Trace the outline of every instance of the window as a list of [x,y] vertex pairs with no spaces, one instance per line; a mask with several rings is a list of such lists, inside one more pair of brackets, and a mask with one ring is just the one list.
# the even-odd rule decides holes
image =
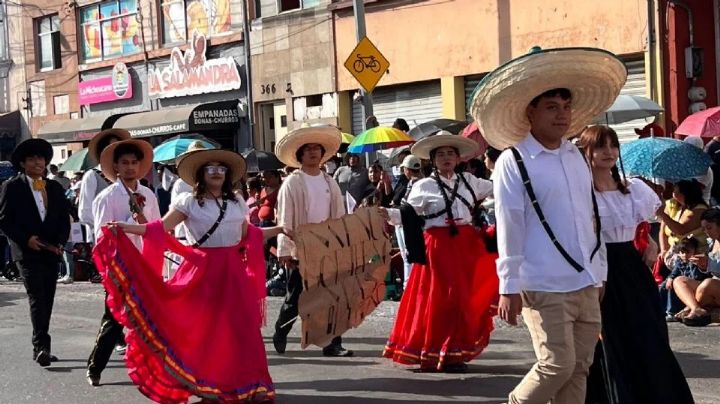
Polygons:
[[320,0],[278,0],[278,12],[280,13],[293,10],[314,8],[320,5]]
[[69,95],[59,95],[53,97],[54,110],[54,114],[65,114],[69,113]]
[[306,107],[320,107],[323,105],[322,98],[323,98],[322,94],[318,94],[320,95],[313,95],[305,97],[306,99]]
[[140,26],[137,19],[137,0],[111,0],[88,6],[80,9],[80,21],[81,59],[83,63],[99,61],[137,53],[141,51],[140,34]]
[[48,71],[61,68],[59,39],[60,25],[58,15],[51,15],[42,17],[35,20],[35,25],[37,33],[37,42],[36,46],[37,52],[37,61],[36,63],[38,71]]
[[43,116],[47,115],[46,107],[45,80],[40,80],[42,81],[29,82],[30,92],[30,96],[31,112],[32,116]]
[[301,0],[278,0],[278,11],[281,12],[289,11],[299,9],[301,8]]
[[240,14],[242,5],[233,0],[161,0],[162,14],[163,44],[185,43],[192,37],[192,33],[196,30],[207,37],[222,35],[232,32],[233,20],[241,21]]

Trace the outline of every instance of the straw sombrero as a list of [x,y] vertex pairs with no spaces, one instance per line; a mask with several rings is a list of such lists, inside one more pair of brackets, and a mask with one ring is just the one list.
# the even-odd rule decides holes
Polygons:
[[411,151],[412,155],[422,159],[429,160],[431,151],[440,147],[453,147],[458,149],[461,159],[469,158],[477,154],[479,147],[478,143],[473,140],[443,130],[432,136],[426,137],[418,141],[412,146]]
[[210,162],[218,162],[230,169],[232,183],[234,184],[242,178],[246,172],[246,163],[242,155],[232,151],[215,149],[200,149],[188,152],[180,156],[177,163],[178,174],[180,178],[188,184],[194,186],[197,182],[196,173],[201,167]]
[[132,144],[137,146],[143,153],[144,157],[140,162],[140,166],[138,178],[144,178],[151,169],[152,168],[153,152],[152,145],[146,141],[138,139],[130,139],[112,143],[103,150],[100,157],[100,163],[101,169],[106,178],[113,182],[117,180],[117,174],[113,167],[113,157],[114,151],[120,144]]
[[537,96],[547,91],[558,88],[570,89],[572,96],[572,121],[567,133],[568,138],[578,133],[592,122],[594,118],[608,109],[616,99],[627,78],[627,70],[623,63],[613,54],[604,50],[592,48],[565,48],[542,50],[537,46],[527,54],[510,61],[484,77],[476,88],[472,96],[471,113],[489,144],[501,150],[516,144],[528,134],[530,127],[526,112],[529,103]]
[[288,166],[297,168],[302,166],[296,157],[296,153],[299,148],[306,144],[321,144],[326,151],[321,160],[321,164],[333,157],[337,152],[341,144],[341,134],[340,130],[332,126],[319,126],[315,127],[306,127],[294,130],[280,139],[276,145],[275,149],[275,153],[279,160]]
[[96,134],[90,141],[88,147],[88,154],[94,161],[99,163],[102,150],[98,150],[98,145],[102,139],[112,136],[117,137],[121,141],[127,140],[131,138],[131,134],[127,130],[115,128],[116,129],[110,129],[104,130]]

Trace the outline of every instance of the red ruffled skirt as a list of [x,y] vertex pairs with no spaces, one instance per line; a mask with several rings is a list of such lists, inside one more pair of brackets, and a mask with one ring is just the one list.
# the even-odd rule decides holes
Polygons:
[[[103,283],[109,295],[107,303],[114,316],[127,330],[126,339],[128,347],[125,358],[130,378],[146,396],[158,403],[186,403],[191,396],[217,402],[272,402],[275,394],[268,368],[265,349],[261,333],[265,269],[262,260],[262,235],[259,229],[249,226],[247,241],[237,246],[196,250],[182,245],[162,231],[162,223],[156,222],[148,226],[142,255],[122,232],[115,236],[107,228],[95,249],[94,258],[104,278]],[[185,258],[173,278],[164,283],[162,276],[162,254],[166,247]]]
[[448,228],[432,228],[425,231],[427,265],[414,264],[408,283],[399,307],[397,317],[383,354],[387,358],[402,364],[420,364],[421,369],[432,369],[443,370],[444,366],[470,361],[479,355],[488,344],[493,327],[493,317],[496,313],[499,283],[495,265],[495,257],[487,252],[480,232],[471,226],[460,226],[458,235],[451,237]]

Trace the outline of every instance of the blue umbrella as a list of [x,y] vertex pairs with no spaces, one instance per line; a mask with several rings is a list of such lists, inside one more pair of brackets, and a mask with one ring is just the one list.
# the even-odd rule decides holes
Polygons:
[[700,149],[690,144],[675,139],[650,137],[623,144],[620,149],[624,168],[627,174],[651,178],[663,179],[673,182],[706,175],[712,161],[709,156]]
[[208,149],[215,149],[215,145],[207,141],[198,139],[188,138],[174,138],[161,144],[154,149],[154,155],[153,162],[170,162],[175,160],[180,155],[186,152],[189,146],[193,143],[199,141]]

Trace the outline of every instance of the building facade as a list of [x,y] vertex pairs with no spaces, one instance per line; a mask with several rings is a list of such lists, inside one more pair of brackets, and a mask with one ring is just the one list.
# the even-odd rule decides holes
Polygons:
[[255,112],[255,143],[258,149],[273,150],[276,141],[289,131],[304,124],[337,124],[338,108],[338,99],[336,91],[336,75],[332,14],[327,7],[332,3],[328,0],[256,0],[248,2],[251,20],[250,35],[254,108]]
[[[483,76],[506,61],[525,53],[535,45],[544,48],[569,47],[597,47],[615,52],[628,67],[629,78],[621,93],[650,97],[666,107],[666,113],[660,119],[662,125],[670,127],[685,118],[687,85],[693,81],[675,77],[678,71],[684,72],[684,56],[686,25],[686,10],[665,0],[610,0],[602,2],[555,1],[552,6],[530,0],[488,2],[471,0],[442,1],[365,0],[367,35],[390,62],[390,67],[373,93],[374,113],[381,125],[390,125],[397,118],[404,118],[412,126],[437,118],[466,119],[472,92]],[[362,129],[363,118],[360,104],[352,101],[360,86],[342,65],[356,44],[352,2],[339,0],[332,3],[339,106],[339,121],[344,130],[356,133]],[[703,28],[701,35],[695,28],[695,44],[704,50],[704,75],[694,81],[707,87],[706,106],[717,106],[717,1],[686,1],[690,10],[697,8],[692,20]],[[647,120],[637,120],[614,126],[623,140],[634,139],[634,129],[645,125]],[[664,25],[668,16],[669,28]]]
[[[45,59],[37,58],[37,77],[44,79],[46,98],[58,95],[60,85],[73,86],[68,102],[68,114],[62,115],[57,111],[50,117],[38,122],[31,117],[33,133],[52,142],[76,150],[82,147],[94,134],[103,129],[118,127],[128,129],[134,137],[148,138],[154,145],[172,136],[204,135],[224,147],[239,150],[247,148],[252,144],[246,119],[247,89],[243,35],[243,2],[239,0],[118,0],[102,1],[81,0],[70,7],[66,17],[60,18],[57,25],[61,44],[67,44],[68,52],[62,52],[62,65],[49,68]],[[49,18],[51,29],[56,26],[52,15],[35,16],[32,20],[37,32],[45,27],[42,22]],[[25,57],[43,52],[44,43],[35,40]],[[34,90],[36,79],[29,79],[28,87]],[[55,8],[46,6],[42,10],[52,12]],[[31,32],[26,29],[26,43]],[[53,89],[48,92],[49,82],[53,84]]]

